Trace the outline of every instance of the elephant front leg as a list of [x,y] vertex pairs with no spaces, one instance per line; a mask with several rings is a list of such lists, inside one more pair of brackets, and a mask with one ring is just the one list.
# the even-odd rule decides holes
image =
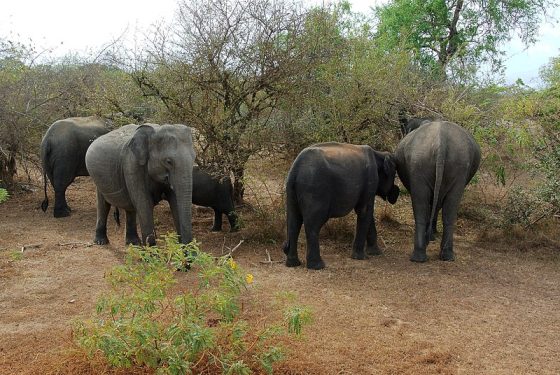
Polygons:
[[109,243],[109,240],[107,236],[107,219],[110,209],[110,205],[105,199],[97,188],[97,215],[96,230],[94,239],[93,243],[100,245],[105,245]]
[[126,210],[126,228],[125,241],[126,245],[140,245],[141,243],[140,239],[137,232],[136,214],[135,211]]
[[136,213],[139,219],[142,237],[140,242],[144,245],[155,246],[156,242],[155,243],[156,236],[154,227],[153,214],[153,209],[154,207],[148,199],[146,199],[136,206]]
[[355,210],[357,217],[355,236],[353,244],[353,249],[352,253],[351,258],[354,259],[362,260],[366,258],[364,251],[366,240],[366,236],[368,236],[368,254],[370,250],[369,247],[369,231],[372,217],[373,213],[373,208],[370,206]]
[[372,217],[371,224],[369,227],[367,237],[367,244],[366,253],[369,255],[375,256],[382,255],[382,251],[381,250],[378,246],[377,237],[377,233],[376,228],[375,221],[374,217]]
[[216,209],[214,209],[214,219],[213,226],[211,230],[212,231],[221,231],[222,229],[222,212]]

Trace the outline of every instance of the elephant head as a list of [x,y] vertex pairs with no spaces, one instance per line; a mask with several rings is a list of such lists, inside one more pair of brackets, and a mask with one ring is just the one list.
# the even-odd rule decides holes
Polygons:
[[376,160],[379,180],[377,192],[376,194],[385,200],[392,204],[395,204],[399,196],[400,190],[394,183],[396,172],[396,164],[393,155],[387,152],[379,152],[375,151]]
[[143,125],[136,130],[129,144],[133,160],[145,174],[145,182],[156,203],[162,195],[169,201],[176,229],[182,243],[189,243],[192,239],[192,216],[191,212],[192,194],[192,173],[195,156],[193,146],[191,129],[184,125],[165,125],[159,126]]

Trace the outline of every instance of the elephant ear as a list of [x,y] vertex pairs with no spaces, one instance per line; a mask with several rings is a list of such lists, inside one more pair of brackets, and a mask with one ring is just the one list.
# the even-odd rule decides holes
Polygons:
[[149,139],[155,132],[154,128],[148,125],[141,125],[136,131],[131,140],[129,144],[130,149],[141,166],[146,165],[148,160],[149,150]]

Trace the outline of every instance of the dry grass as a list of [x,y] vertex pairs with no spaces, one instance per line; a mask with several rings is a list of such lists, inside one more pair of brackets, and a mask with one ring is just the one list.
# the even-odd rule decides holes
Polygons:
[[[302,339],[285,342],[290,358],[276,369],[282,374],[560,374],[559,356],[560,318],[557,305],[560,298],[560,257],[557,219],[541,223],[538,231],[496,229],[476,214],[464,214],[459,217],[455,239],[457,261],[438,262],[439,243],[431,244],[428,250],[429,261],[424,264],[411,263],[408,259],[412,246],[413,223],[409,197],[404,195],[394,207],[378,201],[376,205],[377,226],[384,255],[361,261],[349,259],[355,220],[353,216],[329,223],[321,236],[321,251],[328,268],[320,271],[284,267],[281,242],[285,238],[281,194],[284,176],[289,166],[262,166],[251,171],[251,190],[247,191],[248,207],[241,210],[245,227],[238,233],[211,233],[212,212],[197,209],[194,218],[194,233],[204,249],[219,254],[246,240],[233,256],[255,278],[244,313],[249,320],[256,323],[277,313],[273,300],[279,291],[291,291],[303,304],[312,307],[314,320]],[[87,179],[80,179],[69,190],[69,201],[74,210],[71,218],[57,219],[40,211],[41,193],[17,195],[4,204],[0,213],[0,374],[93,374],[148,373],[143,369],[120,371],[108,367],[99,357],[91,361],[73,347],[70,327],[73,319],[89,315],[97,297],[106,287],[103,275],[108,268],[122,261],[124,228],[109,227],[110,246],[60,246],[71,241],[86,243],[92,239],[95,222],[95,197],[93,184]],[[172,228],[168,207],[163,205],[156,210],[159,234]],[[41,243],[41,247],[25,251],[20,259],[11,258],[11,253],[30,243]],[[464,203],[476,205],[479,193],[475,186],[466,193]],[[305,250],[303,234],[300,240],[300,253]],[[268,252],[274,262],[265,263]],[[270,170],[275,171],[271,177],[263,175]]]

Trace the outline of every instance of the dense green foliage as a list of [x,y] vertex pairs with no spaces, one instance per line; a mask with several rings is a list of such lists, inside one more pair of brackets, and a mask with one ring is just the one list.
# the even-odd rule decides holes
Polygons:
[[[254,371],[272,373],[274,364],[284,358],[284,352],[278,343],[281,337],[301,334],[303,326],[311,320],[310,312],[306,307],[292,306],[286,308],[281,322],[257,327],[243,319],[242,296],[253,281],[253,276],[245,273],[230,255],[216,258],[200,250],[194,242],[187,246],[178,244],[176,236],[166,236],[163,246],[146,248],[130,247],[125,264],[112,269],[106,276],[112,289],[98,300],[95,316],[89,320],[78,322],[75,327],[78,344],[91,355],[101,351],[110,364],[119,367],[144,366],[155,369],[162,374],[203,373],[218,370],[225,374],[249,374]],[[182,278],[180,291],[175,291],[178,286],[175,269],[183,268],[185,264],[189,264],[188,278]]]
[[555,213],[560,213],[560,57],[556,57],[551,60],[549,64],[542,69],[541,74],[542,78],[545,83],[545,88],[536,94],[537,110],[537,118],[543,129],[544,136],[537,139],[535,151],[535,155],[538,162],[538,166],[544,177],[544,182],[540,189],[540,194],[543,199],[552,206]]
[[536,42],[538,29],[543,15],[557,5],[557,1],[541,0],[490,0],[396,0],[376,8],[376,15],[378,19],[377,32],[384,42],[383,47],[390,49],[403,45],[413,53],[415,60],[430,71],[440,74],[450,73],[459,78],[468,77],[484,64],[488,63],[495,70],[501,67],[505,42],[517,34],[526,45]]

